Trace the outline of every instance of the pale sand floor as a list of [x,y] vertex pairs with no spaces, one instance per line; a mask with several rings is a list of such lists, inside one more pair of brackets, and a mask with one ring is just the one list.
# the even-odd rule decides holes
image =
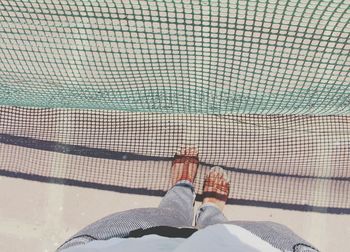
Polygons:
[[[99,218],[116,211],[121,211],[133,208],[157,206],[161,198],[157,197],[125,194],[98,190],[36,182],[4,177],[0,177],[0,251],[4,252],[31,251],[53,251],[62,242],[81,228]],[[229,219],[244,220],[264,220],[275,221],[286,225],[316,246],[322,251],[331,251],[344,252],[348,251],[348,240],[350,236],[350,215],[334,215],[283,210],[242,206],[227,206],[224,212]]]

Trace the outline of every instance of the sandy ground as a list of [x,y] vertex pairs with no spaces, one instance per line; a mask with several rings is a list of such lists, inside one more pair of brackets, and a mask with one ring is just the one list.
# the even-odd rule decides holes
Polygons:
[[[157,197],[134,195],[91,189],[36,182],[19,179],[0,177],[0,205],[0,251],[4,252],[29,251],[52,251],[67,238],[87,224],[110,213],[140,207],[148,207],[157,206],[161,199]],[[298,234],[311,242],[322,251],[348,251],[348,239],[350,235],[350,215],[333,215],[317,213],[307,213],[303,212],[241,206],[227,206],[224,212],[229,219],[244,220],[267,220],[279,222],[288,226]]]

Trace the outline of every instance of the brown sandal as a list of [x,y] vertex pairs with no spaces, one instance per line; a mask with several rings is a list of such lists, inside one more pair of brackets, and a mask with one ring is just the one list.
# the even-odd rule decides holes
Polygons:
[[[226,172],[220,167],[216,166],[212,168],[211,168],[205,179],[204,183],[203,198],[203,202],[205,198],[212,198],[214,201],[217,200],[222,202],[219,204],[225,204],[228,198],[229,192],[229,183]],[[217,176],[213,176],[213,172],[217,174]]]
[[[173,184],[181,180],[189,180],[192,184],[196,175],[199,162],[198,158],[198,154],[194,149],[188,148],[190,149],[182,149],[180,156],[179,154],[178,154],[174,156],[174,159],[172,163],[173,171]],[[178,167],[177,169],[182,169],[181,171],[181,175],[177,174],[177,172],[174,167],[177,164],[182,164],[184,165],[180,168]],[[190,171],[189,166],[190,168],[190,164],[195,164],[196,168]],[[193,173],[195,174],[191,174],[191,172]],[[192,153],[190,152],[193,151]]]

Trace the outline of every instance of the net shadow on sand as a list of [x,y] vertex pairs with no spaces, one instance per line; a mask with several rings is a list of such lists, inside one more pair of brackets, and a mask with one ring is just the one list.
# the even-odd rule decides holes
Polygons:
[[162,196],[170,186],[170,168],[173,155],[181,145],[196,145],[199,150],[200,165],[195,184],[198,195],[197,200],[201,199],[202,187],[205,174],[211,166],[219,165],[229,172],[231,185],[228,204],[235,204],[332,213],[350,213],[350,203],[346,195],[350,188],[349,126],[350,118],[345,116],[251,116],[165,115],[158,114],[103,111],[52,109],[38,109],[2,107],[0,113],[2,119],[0,139],[0,175],[52,183],[69,185],[136,194]]

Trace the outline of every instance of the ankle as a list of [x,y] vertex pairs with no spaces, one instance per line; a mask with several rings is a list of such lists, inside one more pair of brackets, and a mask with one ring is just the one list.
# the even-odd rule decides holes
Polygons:
[[215,198],[205,198],[204,200],[203,198],[202,206],[200,207],[207,206],[213,206],[220,210],[222,212],[226,204],[226,202],[224,201],[219,200]]

